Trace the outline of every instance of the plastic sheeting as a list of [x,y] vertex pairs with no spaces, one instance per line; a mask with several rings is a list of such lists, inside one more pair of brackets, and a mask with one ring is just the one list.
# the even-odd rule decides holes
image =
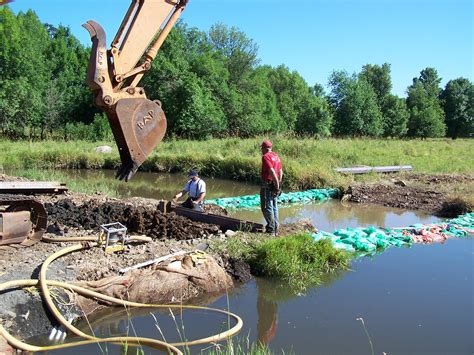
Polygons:
[[367,228],[352,228],[340,229],[330,233],[321,231],[312,235],[315,240],[326,239],[330,239],[336,248],[352,252],[372,253],[383,250],[392,246],[408,246],[414,243],[423,243],[442,242],[449,238],[457,237],[462,238],[470,236],[474,236],[474,213],[469,213],[450,220],[443,223],[431,224],[427,225],[417,224],[404,228],[377,228],[372,226]]
[[[337,198],[339,195],[339,190],[335,189],[312,189],[307,191],[283,193],[278,197],[278,202],[281,204],[292,204],[297,203],[302,204],[311,203],[317,201],[323,201],[332,198]],[[221,198],[206,200],[206,204],[215,204],[223,208],[248,209],[256,208],[260,206],[260,197],[259,193],[254,195],[241,196],[233,197]]]

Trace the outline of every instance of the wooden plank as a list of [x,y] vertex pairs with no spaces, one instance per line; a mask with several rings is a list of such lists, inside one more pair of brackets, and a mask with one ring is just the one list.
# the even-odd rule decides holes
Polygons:
[[181,207],[174,207],[173,211],[178,215],[186,217],[194,221],[202,222],[206,223],[219,225],[223,230],[243,231],[254,232],[263,232],[264,226],[261,224],[248,221],[245,221],[230,217],[217,215],[208,213],[204,213],[192,210],[187,208]]
[[0,182],[0,193],[41,193],[39,192],[48,193],[61,193],[69,190],[68,189],[65,183],[55,182],[42,182],[44,181],[36,182],[28,182],[22,181],[20,182]]
[[383,173],[387,173],[405,171],[412,171],[413,167],[410,165],[405,165],[401,166],[378,166],[374,167],[366,166],[355,167],[345,168],[336,168],[335,171],[342,173],[358,174],[362,174],[372,172]]

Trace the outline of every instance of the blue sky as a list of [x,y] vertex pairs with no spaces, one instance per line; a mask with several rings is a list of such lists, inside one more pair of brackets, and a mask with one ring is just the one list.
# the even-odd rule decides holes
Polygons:
[[[345,70],[350,73],[359,72],[364,64],[382,64],[386,62],[391,64],[393,88],[392,93],[406,97],[406,89],[421,70],[429,66],[434,67],[442,79],[443,86],[451,79],[465,77],[474,82],[473,67],[474,0],[312,0],[300,1],[278,0],[190,0],[182,18],[190,26],[205,31],[218,22],[237,27],[258,44],[260,63],[275,66],[282,64],[300,73],[310,86],[316,83],[326,85],[332,70]],[[17,0],[9,5],[15,13],[33,9],[42,21],[56,25],[62,24],[70,27],[74,35],[88,46],[90,41],[87,31],[80,25],[90,19],[94,19],[104,27],[110,44],[131,0]]]

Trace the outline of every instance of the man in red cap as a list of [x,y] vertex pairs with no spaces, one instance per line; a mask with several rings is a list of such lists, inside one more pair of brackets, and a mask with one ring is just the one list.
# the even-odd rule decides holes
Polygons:
[[260,200],[262,213],[267,223],[266,228],[266,232],[269,233],[276,234],[279,226],[279,220],[277,198],[281,192],[281,185],[283,174],[282,164],[278,154],[272,151],[272,141],[266,140],[261,143],[262,161],[261,177],[262,181],[260,193]]

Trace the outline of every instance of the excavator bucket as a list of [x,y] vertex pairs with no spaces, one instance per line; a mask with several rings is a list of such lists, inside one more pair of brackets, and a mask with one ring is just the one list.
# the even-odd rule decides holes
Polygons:
[[[88,31],[92,39],[91,59],[89,65],[87,77],[87,83],[96,96],[96,104],[104,108],[114,135],[119,151],[122,164],[116,175],[118,179],[127,181],[131,179],[139,167],[162,139],[166,131],[166,118],[159,101],[152,101],[143,96],[137,97],[121,98],[117,94],[118,100],[114,103],[112,97],[115,92],[109,79],[109,64],[107,54],[105,32],[99,24],[93,21],[89,21],[83,25]],[[139,93],[141,89],[133,90],[133,92]]]
[[122,164],[117,173],[117,179],[128,181],[133,176],[139,167],[162,139],[166,131],[166,118],[159,101],[152,101],[147,99],[144,88],[138,86],[142,77],[151,67],[151,63],[157,55],[158,51],[187,4],[188,0],[131,0],[131,4],[108,51],[106,45],[106,35],[104,29],[96,22],[91,20],[86,22],[83,26],[89,32],[92,43],[91,54],[86,81],[94,95],[95,104],[106,112],[118,147]]
[[156,146],[163,138],[165,134],[167,126],[166,118],[159,101],[153,101],[142,98],[126,98],[118,101],[114,111],[108,111],[106,112],[118,147],[122,164],[117,173],[117,178],[126,181],[130,180],[137,170],[140,165],[146,160]]

